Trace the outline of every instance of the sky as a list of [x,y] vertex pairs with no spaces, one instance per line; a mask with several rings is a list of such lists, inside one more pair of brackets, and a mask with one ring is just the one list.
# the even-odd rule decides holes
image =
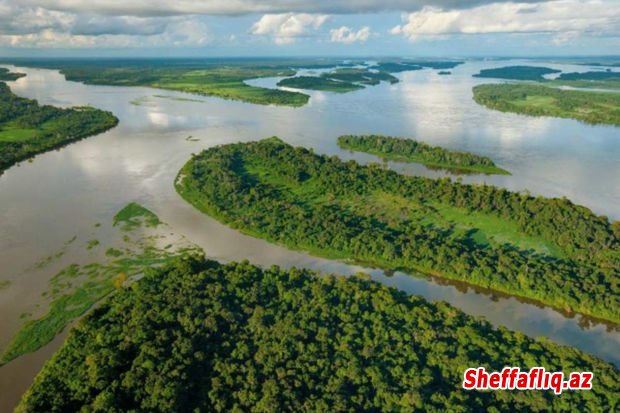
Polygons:
[[127,0],[0,0],[0,56],[111,56],[134,57],[303,56],[430,56],[456,57],[479,56],[553,56],[620,55],[620,0],[523,0],[515,1],[489,0]]

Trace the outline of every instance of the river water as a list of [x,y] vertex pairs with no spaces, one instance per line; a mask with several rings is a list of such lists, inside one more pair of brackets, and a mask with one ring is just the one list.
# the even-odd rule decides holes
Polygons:
[[[571,345],[620,365],[620,333],[618,329],[577,316],[566,316],[552,309],[463,287],[398,273],[388,276],[381,271],[313,257],[240,234],[195,210],[177,195],[173,186],[175,175],[192,154],[217,144],[254,140],[275,135],[292,144],[314,148],[319,153],[333,154],[366,163],[377,158],[338,149],[335,138],[342,134],[375,133],[412,137],[428,143],[490,156],[500,166],[512,172],[512,176],[465,176],[464,182],[482,182],[539,195],[566,197],[612,219],[620,219],[620,129],[609,126],[594,126],[567,119],[536,118],[491,111],[472,102],[472,86],[494,80],[472,78],[480,69],[532,62],[518,61],[471,61],[452,70],[453,75],[441,76],[432,70],[399,73],[400,83],[393,85],[384,84],[349,94],[310,92],[311,102],[302,108],[262,106],[146,88],[95,86],[66,81],[62,75],[52,70],[8,67],[28,75],[9,84],[14,93],[47,104],[65,107],[87,104],[113,112],[120,120],[118,128],[37,157],[5,172],[0,178],[0,279],[12,282],[8,288],[0,291],[0,347],[5,346],[21,325],[20,315],[31,310],[55,272],[50,269],[29,270],[34,262],[57,251],[68,240],[76,235],[80,241],[92,238],[94,223],[107,222],[127,203],[135,200],[153,211],[176,232],[205,249],[207,256],[222,261],[247,259],[261,265],[299,266],[345,274],[366,271],[377,281],[432,300],[444,300],[472,315],[483,316],[494,324],[523,332],[530,336],[546,336],[559,343]],[[58,339],[38,352],[0,367],[0,412],[10,411],[45,360],[63,341]],[[444,172],[432,171],[422,166],[390,163],[391,167],[404,173],[444,177]],[[567,71],[588,71],[588,67],[547,63],[543,65]],[[278,79],[256,79],[248,83],[272,87]],[[56,267],[84,259],[67,254]]]

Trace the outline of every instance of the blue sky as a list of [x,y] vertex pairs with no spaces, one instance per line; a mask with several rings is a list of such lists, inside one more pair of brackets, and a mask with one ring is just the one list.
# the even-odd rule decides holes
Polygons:
[[620,54],[620,0],[522,0],[517,2],[485,0],[464,1],[460,0],[332,0],[326,1],[270,0],[0,0],[0,55],[9,56],[294,56],[312,55],[364,56],[377,55],[406,56],[472,56],[607,55]]

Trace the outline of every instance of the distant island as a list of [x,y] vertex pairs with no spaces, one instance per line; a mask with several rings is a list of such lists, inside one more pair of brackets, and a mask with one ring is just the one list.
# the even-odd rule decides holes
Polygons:
[[353,68],[340,68],[330,72],[323,73],[319,76],[302,76],[286,78],[277,83],[278,86],[312,90],[328,91],[335,92],[344,93],[362,89],[367,85],[376,85],[383,81],[393,84],[398,82],[398,78],[386,72],[376,71],[371,71],[367,69]]
[[15,72],[11,72],[9,69],[0,67],[0,81],[13,81],[26,76],[26,74],[22,73]]
[[510,175],[508,171],[498,167],[490,158],[466,152],[453,151],[437,146],[431,146],[425,143],[409,139],[378,135],[345,135],[339,137],[337,141],[341,148],[373,154],[390,160],[420,163],[432,167],[450,170],[456,172],[467,172]]
[[379,62],[375,65],[369,67],[372,69],[393,73],[416,70],[421,70],[425,68],[438,69],[451,69],[465,62],[461,61],[449,61],[415,60],[403,60],[401,61],[385,61]]
[[48,151],[89,136],[101,133],[117,125],[118,120],[112,113],[89,107],[78,107],[67,109],[63,109],[47,105],[39,105],[37,101],[19,97],[13,94],[8,86],[0,81],[0,173],[17,163],[32,157],[37,154]]
[[193,157],[179,172],[175,187],[181,196],[200,210],[243,232],[298,250],[333,259],[345,259],[393,270],[402,269],[465,282],[474,285],[538,301],[569,312],[578,312],[618,323],[620,319],[620,287],[616,282],[620,257],[620,222],[613,223],[565,199],[534,197],[484,185],[466,185],[449,180],[402,175],[375,164],[364,166],[352,161],[344,162],[336,157],[320,156],[306,149],[291,147],[275,137],[257,142],[225,145],[208,149]]
[[439,75],[451,75],[452,73],[453,72],[449,71],[441,70],[443,71],[439,71],[438,74]]
[[545,80],[544,75],[559,73],[562,71],[544,67],[532,66],[510,66],[501,68],[483,69],[478,74],[474,74],[473,77],[486,78],[493,78],[517,80],[523,80],[540,81]]
[[487,84],[473,87],[473,97],[476,102],[491,109],[534,116],[547,116],[576,119],[591,124],[607,124],[620,126],[620,94],[614,93],[568,90],[534,84]]
[[[469,315],[443,302],[432,303],[369,280],[363,274],[353,277],[322,275],[306,270],[256,267],[246,262],[223,264],[198,257],[177,260],[149,272],[129,287],[120,284],[116,293],[98,307],[71,331],[65,343],[43,368],[15,411],[19,413],[78,412],[270,412],[489,411],[569,411],[576,405],[583,412],[612,411],[617,401],[618,368],[586,353],[542,339],[534,339]],[[461,388],[465,368],[482,365],[489,371],[500,371],[506,365],[521,366],[523,371],[538,365],[549,371],[595,371],[591,391],[566,391],[559,397],[552,391],[468,391]]]

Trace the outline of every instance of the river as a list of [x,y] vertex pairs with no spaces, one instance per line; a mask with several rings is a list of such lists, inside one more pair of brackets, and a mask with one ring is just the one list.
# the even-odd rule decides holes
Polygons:
[[[105,133],[36,157],[33,162],[24,162],[0,175],[0,279],[12,281],[9,287],[0,291],[0,347],[5,346],[23,321],[19,317],[40,300],[54,269],[72,262],[79,262],[85,258],[68,254],[50,268],[31,270],[34,262],[53,253],[75,235],[80,241],[92,238],[95,223],[108,222],[129,201],[137,201],[153,211],[176,232],[203,248],[209,257],[223,261],[247,259],[261,265],[299,266],[345,274],[366,271],[377,281],[432,300],[444,300],[472,315],[483,316],[494,324],[518,330],[530,336],[546,336],[556,342],[571,345],[620,365],[620,334],[619,330],[578,316],[566,316],[552,309],[451,284],[445,284],[400,273],[388,276],[381,271],[313,257],[246,236],[198,212],[177,195],[173,186],[175,175],[192,154],[217,144],[254,140],[275,135],[292,144],[312,147],[316,151],[362,162],[377,161],[371,156],[340,150],[335,143],[340,134],[377,133],[412,137],[434,145],[490,156],[500,166],[512,172],[511,176],[465,176],[463,182],[484,182],[537,195],[566,197],[612,219],[620,219],[620,129],[609,126],[594,126],[567,119],[536,118],[487,110],[473,102],[471,87],[494,80],[472,78],[480,69],[532,62],[516,61],[470,61],[452,70],[453,75],[441,76],[434,69],[396,74],[402,82],[394,85],[384,84],[349,94],[311,92],[311,103],[301,108],[262,106],[148,88],[95,86],[66,81],[57,71],[6,66],[28,75],[9,84],[15,94],[63,107],[87,104],[113,112],[120,120],[119,126]],[[38,352],[18,359],[0,368],[0,412],[10,411],[45,360],[63,341],[58,339]],[[432,171],[422,166],[390,163],[391,167],[404,173],[444,177],[444,172]],[[568,71],[588,71],[588,67],[547,63],[543,65]],[[256,79],[248,83],[273,87],[278,79]],[[185,139],[190,135],[199,141]]]

